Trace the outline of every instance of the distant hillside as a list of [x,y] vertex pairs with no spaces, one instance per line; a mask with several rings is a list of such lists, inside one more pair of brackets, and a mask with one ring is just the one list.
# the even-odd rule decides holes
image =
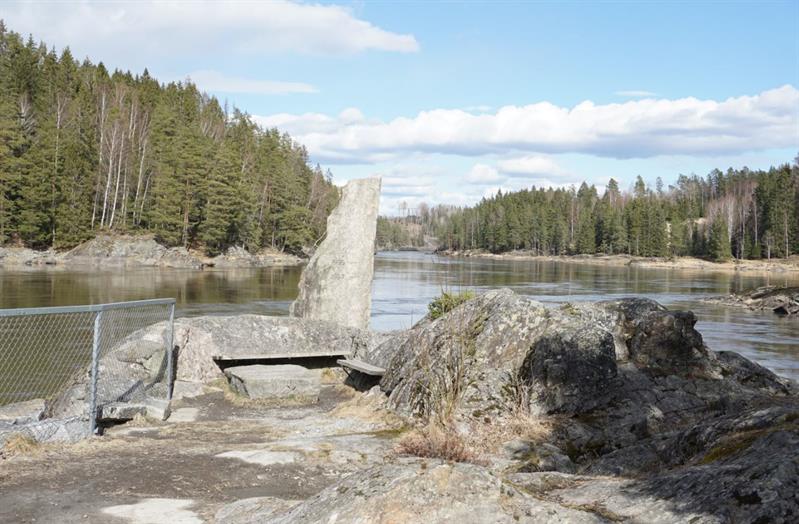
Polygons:
[[102,63],[78,62],[67,48],[61,52],[7,30],[0,20],[0,242],[36,248],[68,248],[97,235],[101,231],[153,233],[166,246],[200,247],[210,254],[217,254],[232,246],[244,246],[252,252],[267,246],[297,252],[323,235],[327,216],[337,202],[338,193],[330,181],[330,174],[309,165],[306,150],[277,129],[261,130],[246,113],[221,107],[218,100],[199,91],[191,82],[161,84],[146,71],[140,74],[106,70]]

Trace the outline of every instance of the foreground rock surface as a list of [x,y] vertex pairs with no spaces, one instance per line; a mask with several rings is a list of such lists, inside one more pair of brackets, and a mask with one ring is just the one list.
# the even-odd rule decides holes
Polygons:
[[326,237],[314,254],[301,275],[298,297],[291,307],[292,315],[303,318],[326,321],[344,326],[363,329],[367,328],[371,309],[371,290],[373,273],[376,227],[381,181],[379,177],[349,181],[344,188],[340,202],[328,218]]
[[297,365],[246,365],[232,367],[225,369],[225,374],[229,379],[231,387],[238,393],[248,398],[275,402],[310,403],[317,402],[321,386],[320,374]]
[[782,287],[768,286],[755,289],[744,293],[706,299],[707,302],[731,306],[743,307],[753,310],[769,310],[780,315],[799,315],[799,287]]
[[669,311],[652,300],[629,299],[587,304],[569,304],[552,310],[503,289],[480,296],[435,321],[424,320],[408,333],[394,336],[370,354],[376,360],[387,360],[387,372],[380,384],[395,411],[422,421],[434,417],[455,419],[455,427],[476,421],[488,426],[523,410],[550,428],[546,435],[529,443],[533,452],[545,445],[557,447],[570,461],[517,459],[518,471],[558,470],[592,475],[636,478],[626,483],[607,483],[605,491],[588,489],[594,480],[566,483],[583,487],[581,500],[600,503],[612,489],[620,490],[618,506],[639,504],[639,514],[656,514],[655,504],[674,507],[672,517],[661,516],[659,521],[676,522],[696,513],[706,522],[762,521],[789,522],[799,515],[799,401],[796,384],[734,353],[709,351],[694,327],[696,320],[691,312]]
[[[321,347],[351,348],[355,357],[387,368],[380,386],[362,395],[338,386],[322,386],[319,403],[301,407],[275,407],[254,403],[234,403],[221,390],[188,388],[165,424],[127,429],[125,441],[60,452],[45,459],[12,459],[0,471],[0,519],[53,521],[53,506],[29,499],[32,489],[58,504],[60,522],[111,514],[127,519],[157,503],[165,520],[177,515],[197,521],[305,523],[438,522],[640,522],[667,523],[796,522],[799,511],[799,398],[796,385],[736,354],[707,349],[691,312],[671,311],[649,299],[625,299],[548,308],[504,289],[480,295],[436,320],[424,319],[409,331],[382,336],[305,320],[246,316],[187,319],[175,341],[184,353],[180,365],[199,371],[221,347],[231,351],[281,351],[287,343],[317,351]],[[160,368],[157,349],[164,331],[154,328],[119,354],[145,378]],[[435,424],[448,446],[430,449],[404,440]],[[443,462],[440,456],[455,449],[468,451],[451,457],[462,462]],[[397,415],[416,430],[397,425]],[[111,506],[102,513],[97,500]]]

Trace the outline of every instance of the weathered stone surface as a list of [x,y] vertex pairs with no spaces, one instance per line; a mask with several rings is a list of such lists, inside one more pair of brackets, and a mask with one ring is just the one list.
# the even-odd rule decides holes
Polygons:
[[218,510],[215,516],[215,522],[218,524],[250,524],[258,522],[270,522],[272,518],[279,514],[284,513],[301,502],[296,500],[288,500],[271,497],[256,497],[254,498],[243,499],[224,506]]
[[[659,522],[789,522],[799,513],[796,484],[799,480],[799,461],[787,457],[799,457],[799,397],[797,385],[734,353],[710,351],[694,328],[695,318],[691,312],[669,311],[651,300],[627,299],[591,304],[569,304],[549,310],[504,290],[489,292],[466,303],[435,321],[424,320],[407,333],[395,335],[372,351],[379,358],[391,354],[381,386],[389,395],[389,405],[401,414],[428,418],[444,410],[461,426],[466,420],[491,422],[499,417],[513,417],[521,404],[536,423],[552,428],[536,441],[511,441],[505,446],[502,460],[511,460],[511,472],[582,471],[583,477],[554,477],[531,491],[554,503],[574,507],[597,508],[597,513],[612,520]],[[621,475],[629,479],[614,479],[607,475]]]
[[233,389],[240,394],[253,399],[302,402],[317,402],[321,386],[321,378],[319,372],[295,365],[247,365],[232,367],[225,369],[225,374],[228,378]]
[[66,265],[111,266],[147,266],[185,268],[200,268],[204,265],[199,258],[193,256],[184,248],[167,248],[157,243],[151,236],[124,236],[100,235],[95,238],[84,243],[74,248],[60,257],[60,262]]
[[536,523],[540,522],[597,523],[606,521],[594,513],[534,499],[506,483],[483,467],[470,464],[414,460],[402,463],[381,465],[353,475],[282,514],[269,514],[272,524],[307,523],[327,523],[350,524],[371,522],[424,523],[429,524],[457,522],[465,524]]
[[0,423],[15,424],[25,424],[38,421],[43,417],[46,409],[46,402],[42,399],[31,399],[31,400],[4,405],[0,406]]
[[0,267],[39,266],[54,265],[60,262],[60,255],[53,250],[43,251],[37,251],[26,248],[8,247],[4,247],[0,246]]
[[294,357],[328,355],[350,355],[363,348],[371,347],[380,337],[368,332],[317,321],[288,317],[271,317],[255,315],[239,315],[228,317],[201,317],[180,319],[175,322],[175,343],[178,348],[177,376],[179,380],[206,382],[222,376],[218,366],[214,363],[213,358],[222,357],[228,360],[293,356]]
[[708,302],[731,306],[744,307],[753,310],[770,310],[780,315],[799,315],[799,287],[786,287],[766,286],[749,291],[745,293],[719,297],[713,297],[705,300]]
[[299,286],[299,294],[291,309],[292,315],[304,318],[326,321],[345,326],[364,329],[368,326],[371,306],[371,292],[376,226],[381,182],[378,177],[349,181],[344,188],[340,202],[328,218],[326,237],[314,254],[302,274]]

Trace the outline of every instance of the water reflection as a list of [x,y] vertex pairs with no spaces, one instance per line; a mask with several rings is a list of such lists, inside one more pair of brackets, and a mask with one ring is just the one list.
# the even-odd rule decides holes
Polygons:
[[[614,267],[543,261],[514,261],[444,258],[422,252],[379,253],[376,258],[371,326],[376,330],[389,330],[409,327],[426,313],[427,304],[443,290],[474,289],[480,291],[505,286],[545,303],[554,304],[569,300],[597,300],[622,296],[648,296],[674,308],[692,309],[699,318],[698,327],[710,347],[737,351],[787,376],[799,379],[799,319],[781,318],[769,312],[757,313],[705,304],[699,299],[712,295],[736,292],[763,285],[799,285],[799,274],[762,274],[638,268],[625,266]],[[0,308],[10,308],[98,303],[161,297],[176,297],[180,316],[215,314],[251,313],[285,315],[296,294],[301,268],[183,270],[143,268],[121,270],[68,270],[54,268],[47,270],[0,271]]]

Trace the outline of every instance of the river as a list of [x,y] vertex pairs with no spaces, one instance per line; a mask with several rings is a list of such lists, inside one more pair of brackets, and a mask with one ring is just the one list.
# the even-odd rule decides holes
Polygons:
[[[420,252],[384,252],[376,256],[371,326],[379,331],[409,327],[425,314],[427,303],[443,290],[473,289],[477,292],[504,286],[548,304],[626,296],[650,297],[671,308],[691,309],[700,318],[697,327],[711,349],[736,351],[786,376],[799,380],[799,319],[779,317],[770,312],[754,312],[702,303],[703,297],[741,291],[763,285],[799,285],[799,274],[740,273],[592,265],[545,261],[511,261],[471,258],[448,258]],[[248,313],[284,315],[295,296],[301,268],[292,268],[186,270],[142,268],[122,270],[78,270],[51,269],[0,270],[0,308],[30,307],[98,303],[172,296],[178,300],[178,316]]]

